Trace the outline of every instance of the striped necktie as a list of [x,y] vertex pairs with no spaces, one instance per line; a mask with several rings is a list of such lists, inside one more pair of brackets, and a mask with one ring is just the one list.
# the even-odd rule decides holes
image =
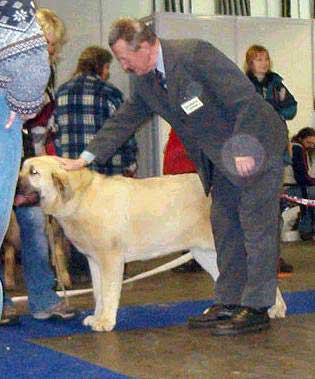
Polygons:
[[158,71],[160,70],[155,69],[154,71],[156,79],[157,79],[157,81],[162,88],[163,90],[167,91],[167,84],[166,79],[162,72]]

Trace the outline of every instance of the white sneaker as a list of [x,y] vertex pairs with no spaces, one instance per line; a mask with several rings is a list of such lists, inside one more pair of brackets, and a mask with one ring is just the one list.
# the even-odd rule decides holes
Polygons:
[[52,318],[59,319],[68,320],[72,319],[76,317],[78,313],[75,309],[70,308],[64,303],[66,302],[59,302],[47,310],[33,313],[32,316],[34,319],[41,320],[47,320]]

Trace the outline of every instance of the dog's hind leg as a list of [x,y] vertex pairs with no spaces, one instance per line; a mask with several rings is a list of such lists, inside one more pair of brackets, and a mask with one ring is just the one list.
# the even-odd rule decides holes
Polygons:
[[15,272],[15,268],[16,262],[15,257],[16,251],[14,247],[11,243],[4,241],[3,245],[4,255],[4,275],[5,287],[7,290],[11,290],[15,288],[16,287]]
[[210,274],[214,281],[216,281],[219,275],[219,272],[217,264],[217,254],[215,250],[205,249],[195,247],[190,250],[190,251],[195,260],[200,264],[202,268]]
[[14,289],[16,285],[16,278],[15,274],[16,268],[16,254],[20,249],[21,245],[20,236],[20,229],[18,224],[16,218],[15,212],[12,210],[10,218],[10,221],[8,229],[4,239],[3,245],[4,259],[4,275],[5,285],[6,289]]
[[272,307],[268,309],[268,313],[270,318],[285,318],[286,314],[287,308],[286,304],[283,298],[280,290],[277,286],[276,300],[275,304]]

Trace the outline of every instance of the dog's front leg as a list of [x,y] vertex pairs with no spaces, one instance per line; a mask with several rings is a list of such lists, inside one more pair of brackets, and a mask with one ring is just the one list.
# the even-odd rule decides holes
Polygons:
[[100,275],[101,282],[102,310],[101,314],[97,313],[97,315],[91,326],[94,331],[111,331],[115,326],[120,297],[123,278],[124,264],[123,255],[119,252],[115,252],[113,253],[107,253],[105,257],[104,254],[99,261]]
[[92,326],[97,320],[99,315],[100,316],[103,312],[103,299],[101,289],[101,274],[99,264],[95,261],[94,257],[88,256],[87,257],[88,261],[92,280],[93,289],[93,293],[95,301],[95,308],[94,315],[87,316],[83,321],[83,324],[87,326]]
[[193,248],[191,248],[190,252],[196,261],[200,264],[202,268],[210,274],[214,281],[216,281],[219,275],[219,272],[217,264],[217,254],[215,250],[209,249],[204,249],[197,247]]

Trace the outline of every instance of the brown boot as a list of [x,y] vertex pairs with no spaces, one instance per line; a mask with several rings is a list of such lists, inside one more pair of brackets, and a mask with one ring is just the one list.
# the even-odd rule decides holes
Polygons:
[[4,326],[15,325],[19,323],[19,316],[16,309],[14,305],[5,305],[3,309],[2,315],[0,321],[0,326]]

